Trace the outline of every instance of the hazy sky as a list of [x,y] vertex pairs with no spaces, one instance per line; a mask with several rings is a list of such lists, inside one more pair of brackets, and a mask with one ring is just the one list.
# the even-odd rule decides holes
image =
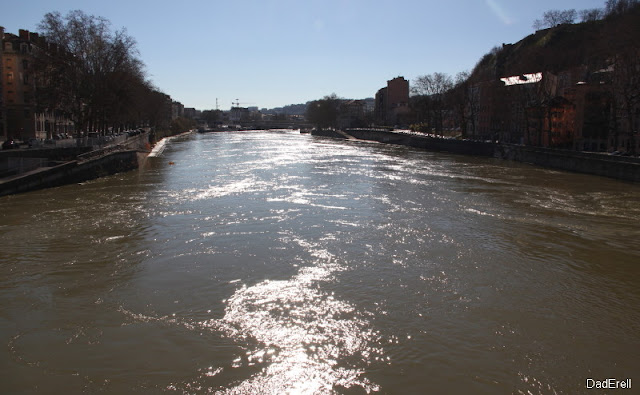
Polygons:
[[64,15],[70,10],[80,9],[89,14],[107,18],[115,29],[125,28],[136,40],[149,77],[158,88],[189,107],[204,109],[215,108],[217,97],[220,109],[228,109],[237,98],[244,106],[273,107],[309,101],[333,93],[346,98],[369,98],[390,79],[401,75],[412,82],[417,76],[439,71],[451,74],[472,69],[479,59],[494,46],[518,41],[533,32],[532,23],[549,9],[580,9],[602,7],[605,0],[421,0],[187,0],[179,1],[147,0],[30,0],[9,2],[2,7],[0,23],[8,32],[16,34],[20,28],[35,31],[45,13],[58,10]]

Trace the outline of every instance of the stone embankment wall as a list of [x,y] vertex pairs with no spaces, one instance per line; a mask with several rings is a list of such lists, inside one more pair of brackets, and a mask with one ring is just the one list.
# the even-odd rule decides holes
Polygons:
[[494,156],[494,144],[480,141],[463,140],[459,140],[443,138],[436,138],[414,134],[393,132],[381,130],[353,129],[344,131],[349,135],[361,140],[371,140],[391,144],[402,145],[434,151],[449,152],[451,153],[484,156]]
[[131,137],[117,146],[108,146],[94,151],[89,147],[79,147],[44,149],[31,149],[3,151],[0,157],[1,162],[25,161],[39,159],[44,161],[46,167],[37,168],[20,175],[0,179],[0,196],[19,193],[68,184],[81,182],[92,179],[121,172],[137,169],[142,160],[149,153],[148,134],[144,133],[140,135]]
[[433,151],[437,151],[461,154],[484,156],[490,157],[494,155],[495,144],[480,141],[460,140],[440,138],[435,138],[427,136],[407,133],[403,133],[372,129],[348,129],[344,131],[334,130],[313,130],[312,135],[346,139],[352,139],[370,141],[375,141],[390,144],[401,145]]
[[126,149],[141,150],[150,150],[151,148],[149,142],[149,133],[145,132],[135,136],[130,137],[118,145]]
[[313,135],[345,139],[355,139],[407,146],[429,150],[459,154],[491,157],[527,163],[539,166],[606,177],[635,182],[640,182],[640,158],[613,156],[602,153],[589,153],[516,145],[489,142],[441,138],[381,130],[359,129],[349,129],[345,131],[327,130],[313,130]]
[[138,168],[139,158],[139,154],[137,150],[129,150],[116,152],[85,162],[71,161],[60,164],[56,166],[29,173],[19,177],[2,181],[0,183],[0,196],[19,193],[46,188],[81,182],[92,179]]
[[496,144],[495,158],[517,161],[550,168],[595,175],[635,182],[640,182],[640,159],[631,157],[614,156],[603,153],[589,153],[524,146],[503,144]]

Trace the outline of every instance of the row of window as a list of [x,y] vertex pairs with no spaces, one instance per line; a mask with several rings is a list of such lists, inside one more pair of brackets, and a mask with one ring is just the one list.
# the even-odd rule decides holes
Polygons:
[[[12,58],[5,58],[5,65],[4,67],[9,70],[13,69],[12,68]],[[23,59],[22,62],[22,64],[23,70],[27,70],[29,67],[29,62],[27,59]]]
[[[12,85],[14,81],[14,75],[12,72],[8,72],[10,73],[7,73],[7,85]],[[30,84],[29,83],[29,77],[26,73],[22,76],[23,82],[26,85]]]
[[[31,48],[28,44],[24,43],[20,43],[20,53],[25,54],[29,53],[31,52]],[[4,47],[5,51],[10,52],[14,51],[14,47],[12,42],[5,42],[5,46]]]
[[[33,99],[33,95],[32,92],[23,92],[23,99],[22,104],[30,104]],[[6,101],[10,104],[14,104],[15,103],[15,99],[13,96],[15,92],[11,90],[10,89],[7,93]]]

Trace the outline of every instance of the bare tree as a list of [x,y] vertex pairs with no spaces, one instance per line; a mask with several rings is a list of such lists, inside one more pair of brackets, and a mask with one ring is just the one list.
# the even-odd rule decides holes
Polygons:
[[445,108],[444,101],[445,95],[454,85],[452,78],[444,73],[436,72],[431,74],[417,77],[412,86],[412,91],[414,95],[429,97],[430,108],[432,115],[431,123],[430,127],[440,133],[443,129],[443,123]]
[[587,9],[579,11],[580,18],[581,22],[590,22],[599,20],[603,19],[605,15],[605,11],[602,9],[598,8],[595,8],[591,9]]
[[607,16],[621,15],[629,11],[636,6],[640,5],[640,0],[607,0],[605,4],[605,12]]
[[59,12],[47,13],[39,25],[39,30],[45,35],[46,45],[43,45],[36,60],[44,72],[43,91],[48,92],[44,96],[53,104],[69,113],[76,124],[76,130],[100,129],[104,130],[112,122],[116,122],[135,106],[134,97],[134,86],[144,84],[143,64],[137,57],[136,41],[124,29],[112,32],[109,21],[101,17],[90,16],[78,10],[69,12],[64,18]]
[[[640,48],[636,45],[630,45],[617,53],[613,59],[612,87],[613,93],[614,117],[614,149],[622,148],[632,154],[636,154],[636,146],[638,118],[640,115]],[[622,147],[620,136],[621,134],[625,135],[626,146]],[[617,122],[619,117],[621,122]]]
[[538,19],[534,21],[533,28],[537,30],[554,27],[562,24],[573,23],[577,17],[577,13],[575,9],[570,9],[566,10],[550,10],[545,12],[542,19]]
[[312,101],[308,104],[305,116],[308,121],[314,124],[319,128],[336,127],[338,119],[340,104],[344,101],[334,93],[323,98],[323,99]]
[[[143,84],[140,102],[142,106],[142,112],[144,119],[148,120],[149,125],[157,131],[168,130],[170,126],[171,118],[171,98],[149,83]],[[158,134],[157,138],[164,137]]]
[[[476,109],[474,105],[474,97],[470,80],[470,72],[466,71],[458,73],[455,78],[454,86],[449,92],[449,97],[448,101],[454,111],[457,122],[463,136],[467,136],[469,124],[475,122]],[[472,126],[472,130],[475,130],[475,126]]]

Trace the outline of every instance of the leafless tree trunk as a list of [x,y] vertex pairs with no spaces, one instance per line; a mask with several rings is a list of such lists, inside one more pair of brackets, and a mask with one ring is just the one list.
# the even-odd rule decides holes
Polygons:
[[45,35],[46,41],[40,49],[37,59],[42,70],[48,70],[43,83],[48,93],[43,100],[49,100],[51,105],[64,110],[69,113],[76,124],[76,130],[87,129],[104,129],[106,124],[119,117],[124,110],[139,105],[132,101],[133,97],[132,91],[136,85],[144,84],[144,75],[134,39],[126,34],[125,30],[111,31],[110,24],[106,19],[85,14],[81,11],[72,11],[63,17],[59,12],[47,13],[39,25],[39,30]]
[[444,73],[435,72],[431,74],[417,77],[412,86],[413,93],[417,95],[421,95],[429,97],[431,99],[433,118],[433,127],[437,132],[442,132],[443,126],[444,110],[444,99],[445,95],[453,86],[453,81],[451,77]]

